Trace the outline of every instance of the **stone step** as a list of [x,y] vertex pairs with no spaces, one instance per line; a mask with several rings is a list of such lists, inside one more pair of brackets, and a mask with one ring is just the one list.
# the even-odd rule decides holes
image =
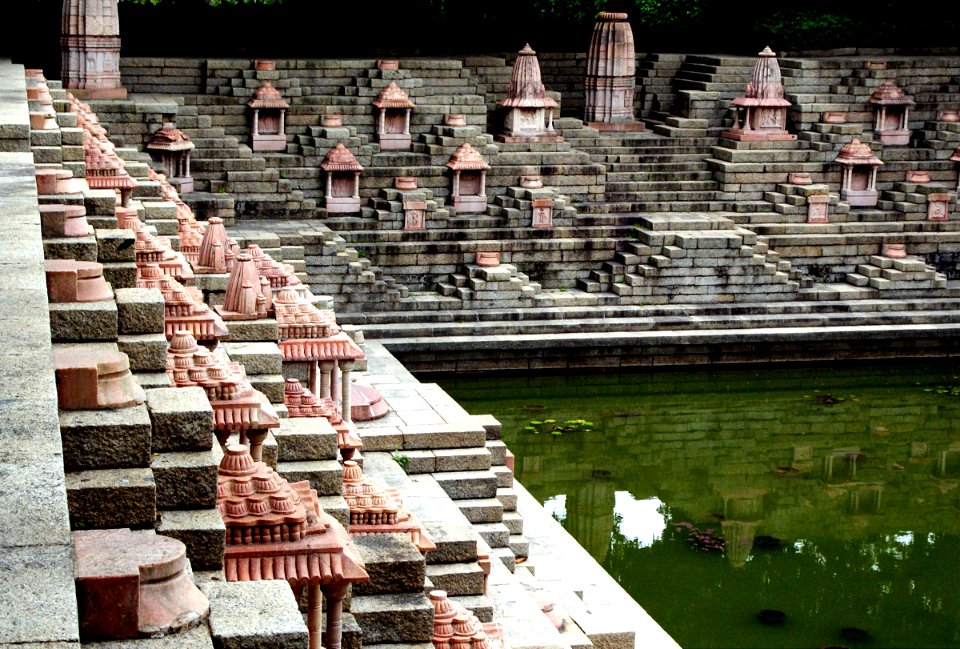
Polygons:
[[499,548],[509,547],[510,541],[510,530],[501,522],[495,523],[479,523],[472,525],[479,535],[492,549]]
[[415,643],[429,643],[433,634],[433,608],[429,600],[421,591],[417,593],[402,593],[353,596],[350,603],[350,612],[354,617],[362,632],[363,646],[367,647],[381,643],[389,643],[399,639]]
[[222,570],[223,565],[226,530],[222,519],[217,509],[179,510],[168,510],[159,512],[159,519],[156,524],[156,533],[178,539],[186,545],[188,557],[194,570]]
[[127,468],[123,469],[107,469],[67,472],[65,477],[68,510],[72,529],[103,529],[124,527],[137,528],[153,527],[157,513],[156,498],[157,494],[153,471],[149,468]]
[[351,537],[370,578],[370,582],[353,584],[352,589],[353,596],[422,592],[426,569],[424,558],[406,535],[398,534],[365,534]]
[[484,588],[484,573],[479,564],[474,561],[465,563],[455,563],[431,564],[426,567],[426,576],[432,584],[433,589],[445,590],[449,595],[482,595]]
[[278,461],[283,462],[294,462],[337,459],[337,433],[325,418],[282,418],[278,428],[273,429],[272,433],[278,444]]
[[342,493],[342,466],[335,460],[317,460],[313,461],[285,461],[277,463],[277,472],[284,478],[291,482],[306,480],[310,482],[311,487],[317,490],[318,494],[322,496],[338,495]]
[[479,499],[464,499],[453,500],[470,523],[485,523],[500,522],[504,514],[504,508],[502,502],[497,498],[483,498]]

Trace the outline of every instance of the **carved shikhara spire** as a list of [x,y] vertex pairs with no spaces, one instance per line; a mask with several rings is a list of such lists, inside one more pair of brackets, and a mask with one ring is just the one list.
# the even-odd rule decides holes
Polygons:
[[751,80],[747,86],[746,94],[747,98],[768,99],[781,99],[785,96],[780,69],[775,53],[767,46],[760,52],[754,66]]
[[545,95],[545,88],[542,82],[540,66],[535,51],[527,44],[519,52],[514,64],[512,75],[508,88],[508,97],[498,102],[500,106],[511,107],[536,108],[552,108],[558,106],[555,100]]

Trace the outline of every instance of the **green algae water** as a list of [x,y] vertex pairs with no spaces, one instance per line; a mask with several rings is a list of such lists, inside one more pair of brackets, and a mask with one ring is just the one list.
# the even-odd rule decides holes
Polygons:
[[929,648],[960,647],[960,371],[944,364],[901,364],[837,369],[819,367],[527,378],[460,378],[442,384],[471,414],[493,413],[503,423],[503,439],[516,456],[516,477],[684,648],[837,647]]

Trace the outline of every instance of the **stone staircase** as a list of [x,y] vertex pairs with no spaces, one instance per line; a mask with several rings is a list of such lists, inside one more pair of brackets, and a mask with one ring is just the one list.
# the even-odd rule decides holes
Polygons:
[[613,262],[606,262],[600,271],[594,271],[588,280],[578,282],[578,287],[588,292],[610,291],[618,295],[624,304],[645,304],[778,301],[786,299],[800,288],[798,283],[790,279],[790,262],[780,260],[778,253],[769,251],[766,244],[758,243],[756,234],[736,225],[729,219],[720,215],[692,214],[652,214],[641,217],[637,229],[638,243],[628,242]]
[[868,263],[857,266],[856,272],[847,274],[846,281],[854,286],[873,289],[883,294],[899,297],[917,297],[947,288],[947,278],[921,259],[913,257],[898,259],[877,255],[870,257]]
[[486,267],[473,264],[463,265],[459,272],[438,281],[436,285],[437,291],[442,295],[456,297],[468,308],[475,306],[481,308],[485,305],[490,307],[499,308],[529,304],[534,296],[540,291],[540,285],[529,281],[526,275],[518,272],[515,266],[505,263],[494,267]]

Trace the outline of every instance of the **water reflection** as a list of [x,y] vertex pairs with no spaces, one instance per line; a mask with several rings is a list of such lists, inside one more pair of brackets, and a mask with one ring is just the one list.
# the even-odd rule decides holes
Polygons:
[[[886,647],[955,647],[960,645],[960,597],[955,586],[960,555],[960,400],[941,393],[937,386],[956,381],[947,368],[913,367],[837,373],[814,371],[678,373],[664,375],[554,379],[444,386],[472,412],[491,412],[504,423],[504,438],[517,457],[517,476],[567,528],[684,647],[770,647],[848,645]],[[543,406],[535,415],[560,421],[584,416],[595,422],[592,433],[563,435],[520,433],[530,420],[530,404]],[[756,619],[762,610],[784,611],[783,625],[764,625]]]

